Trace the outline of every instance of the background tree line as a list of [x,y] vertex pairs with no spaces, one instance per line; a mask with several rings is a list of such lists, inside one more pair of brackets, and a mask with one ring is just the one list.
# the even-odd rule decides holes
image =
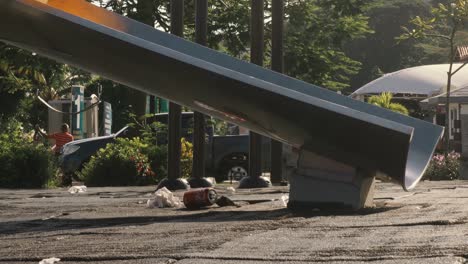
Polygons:
[[[408,26],[410,19],[417,15],[424,17],[430,13],[430,7],[440,1],[416,0],[412,1],[398,0],[285,0],[285,74],[335,91],[342,90],[346,94],[384,73],[422,64],[441,63],[447,61],[446,47],[435,39],[422,42],[409,41],[397,44],[395,38],[402,33],[401,26]],[[0,121],[13,116],[28,125],[37,123],[43,125],[46,121],[47,109],[34,98],[37,90],[45,99],[54,99],[69,93],[69,87],[74,84],[85,85],[87,94],[96,93],[99,84],[103,87],[102,99],[111,102],[114,110],[114,128],[119,129],[130,121],[128,115],[129,111],[140,115],[144,110],[146,101],[141,93],[119,84],[10,46],[5,44],[0,44]],[[208,47],[248,61],[250,41],[249,32],[250,0],[209,0]],[[168,32],[170,28],[170,0],[91,0],[97,5],[153,26],[158,29]],[[194,0],[185,0],[185,38],[194,40],[195,19]],[[267,68],[270,64],[271,34],[271,0],[265,0],[266,47],[265,64]],[[459,41],[464,41],[467,35],[463,30]]]

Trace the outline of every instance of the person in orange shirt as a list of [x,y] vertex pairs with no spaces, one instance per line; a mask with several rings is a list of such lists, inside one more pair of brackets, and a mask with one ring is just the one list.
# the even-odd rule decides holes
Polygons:
[[55,145],[53,148],[55,154],[58,155],[60,154],[60,151],[63,146],[64,145],[69,142],[73,141],[74,139],[73,135],[69,133],[69,128],[68,124],[64,123],[61,127],[61,132],[52,134],[48,134],[41,131],[41,129],[37,126],[36,125],[36,130],[44,137],[52,139],[56,140],[55,141]]

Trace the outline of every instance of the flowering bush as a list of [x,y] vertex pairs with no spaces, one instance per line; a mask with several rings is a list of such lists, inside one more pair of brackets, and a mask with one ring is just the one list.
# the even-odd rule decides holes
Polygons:
[[144,155],[145,153],[148,157],[152,171],[156,174],[153,177],[156,182],[157,182],[167,177],[167,160],[168,154],[167,145],[163,145],[159,146],[155,145],[149,145],[148,148],[144,149]]
[[193,153],[193,144],[188,141],[184,138],[181,138],[181,177],[185,178],[189,178],[190,177],[192,173]]
[[428,168],[424,176],[424,179],[433,180],[453,180],[459,178],[459,170],[461,165],[460,158],[460,154],[455,152],[447,153],[447,157],[443,154],[435,154],[432,159]]
[[[168,150],[167,145],[161,145],[159,146],[150,144],[143,152],[148,156],[152,170],[156,173],[156,180],[161,180],[167,176],[167,166]],[[193,152],[193,144],[186,140],[185,138],[181,138],[181,178],[189,178],[192,172]]]
[[90,160],[78,174],[81,180],[88,186],[122,186],[146,184],[153,184],[155,181],[155,175],[150,166],[147,156],[141,152],[148,146],[141,142],[138,137],[133,139],[119,139],[114,143],[108,144],[105,149],[100,149]]

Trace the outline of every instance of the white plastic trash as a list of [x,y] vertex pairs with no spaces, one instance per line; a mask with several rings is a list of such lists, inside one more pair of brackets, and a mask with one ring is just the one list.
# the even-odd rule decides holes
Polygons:
[[205,179],[213,185],[213,186],[216,185],[216,181],[214,177],[206,177]]
[[52,264],[56,263],[60,261],[60,258],[51,257],[53,258],[44,259],[39,262],[39,264]]
[[289,195],[282,195],[280,200],[283,206],[287,207],[289,200]]
[[165,187],[160,189],[155,192],[155,199],[149,199],[147,202],[147,207],[150,208],[158,208],[171,207],[175,207],[177,208],[182,206],[182,204],[179,198],[175,196],[174,195],[174,194]]
[[72,194],[81,193],[83,193],[87,191],[87,187],[83,185],[81,186],[73,186],[68,189],[68,192]]
[[226,191],[227,191],[228,194],[234,194],[236,191],[234,187],[227,187]]

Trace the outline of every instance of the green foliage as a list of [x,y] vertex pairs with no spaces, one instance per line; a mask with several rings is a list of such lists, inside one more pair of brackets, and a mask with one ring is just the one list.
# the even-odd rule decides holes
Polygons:
[[5,45],[0,42],[0,118],[9,118],[15,115],[17,107],[20,102],[25,96],[25,92],[31,91],[32,84],[30,80],[24,79],[15,75],[16,71],[15,67],[16,61],[12,60],[10,53],[13,48]]
[[[152,114],[150,114],[139,117],[133,114],[130,114],[130,118],[134,121],[129,125],[140,131],[141,141],[148,147],[142,148],[143,152],[148,156],[152,170],[156,173],[156,179],[159,181],[167,176],[167,157],[168,153],[167,148],[167,143],[168,129],[167,125],[157,122],[151,122]],[[181,177],[185,178],[189,178],[191,174],[193,158],[193,145],[184,138],[181,138]]]
[[78,84],[83,84],[90,80],[90,74],[76,69],[67,65],[50,60],[0,42],[0,118],[5,118],[14,117],[26,123],[45,125],[47,114],[47,108],[38,102],[35,96],[36,92],[47,101],[60,97],[69,93],[71,85]]
[[242,59],[249,60],[249,48],[250,36],[249,30],[250,24],[250,0],[229,0],[225,1],[209,0],[209,14],[208,30],[209,34],[208,39],[208,47],[230,54],[232,56]]
[[421,16],[416,16],[410,20],[411,27],[402,26],[404,33],[397,38],[400,42],[411,39],[432,39],[432,48],[430,44],[426,49],[437,49],[434,47],[439,47],[441,51],[445,51],[445,58],[451,63],[454,58],[454,50],[456,45],[461,44],[466,44],[467,36],[465,25],[468,20],[468,2],[465,0],[455,0],[448,4],[438,3],[435,7],[431,9],[431,14],[423,17]]
[[[432,64],[446,58],[446,55],[434,54],[428,55],[428,51],[419,45],[421,43],[414,40],[397,43],[395,38],[402,34],[401,26],[410,26],[409,20],[415,16],[426,16],[430,14],[430,5],[424,0],[377,0],[372,2],[368,8],[364,10],[364,14],[369,17],[369,26],[376,33],[368,35],[366,38],[361,38],[346,42],[345,47],[346,52],[349,57],[362,63],[362,68],[359,73],[351,78],[351,85],[354,89],[361,86],[379,77],[384,73],[392,72],[398,70],[423,64]],[[350,93],[353,89],[345,89]],[[426,40],[425,45],[431,44]]]
[[[449,66],[446,88],[447,92],[445,105],[447,114],[449,110],[450,92],[452,84],[451,82],[454,74],[464,65],[457,69],[454,69],[453,65],[456,55],[457,35],[463,28],[468,20],[468,0],[454,0],[446,4],[440,3],[431,10],[432,15],[426,18],[422,18],[417,16],[411,20],[412,29],[403,27],[405,33],[400,36],[399,39],[401,41],[409,39],[421,39],[425,38],[441,40],[449,48],[447,53]],[[449,133],[445,133],[445,152],[448,153],[450,149],[450,139]],[[449,131],[449,115],[446,115],[446,131]]]
[[193,153],[193,144],[188,141],[185,138],[181,138],[181,176],[184,178],[189,178],[192,174]]
[[[285,70],[288,75],[336,90],[349,86],[349,78],[359,70],[361,63],[348,57],[343,48],[345,42],[362,37],[371,32],[367,24],[367,17],[361,13],[369,0],[360,0],[327,1],[319,0],[307,1],[295,0],[286,0],[285,5],[286,16],[285,53]],[[111,103],[114,111],[113,120],[114,127],[119,128],[131,121],[125,118],[128,112],[141,115],[145,107],[144,96],[139,92],[122,85],[98,78],[89,83],[91,76],[66,65],[56,63],[52,61],[3,44],[0,50],[0,59],[4,59],[10,66],[12,75],[4,74],[13,87],[7,91],[0,90],[0,110],[4,105],[6,111],[0,111],[0,113],[13,113],[14,105],[13,100],[19,101],[26,100],[22,105],[26,107],[23,117],[29,122],[45,125],[46,108],[31,101],[32,93],[39,89],[40,95],[47,100],[66,94],[71,84],[86,84],[88,95],[98,83],[102,84],[104,91],[102,99]],[[208,46],[241,59],[248,59],[250,36],[249,30],[250,18],[250,0],[209,0]],[[90,2],[168,32],[170,28],[170,1],[163,0],[145,1],[121,0],[89,0]],[[185,1],[185,37],[194,40],[195,1]],[[266,53],[265,66],[269,66],[269,53],[271,45],[271,1],[265,1],[265,20],[267,27],[265,34],[266,39],[265,46]],[[0,82],[0,87],[5,87]],[[1,103],[5,98],[5,104]]]
[[[155,145],[149,138],[135,138],[133,139],[118,139],[115,143],[109,144],[104,148],[99,150],[90,160],[78,174],[79,178],[88,186],[124,186],[133,185],[154,184],[167,176],[167,145]],[[187,178],[191,176],[191,172],[193,159],[193,145],[182,137],[181,142],[181,169],[182,177]]]
[[154,180],[157,182],[167,177],[167,162],[168,154],[167,145],[163,145],[159,146],[155,145],[150,145],[145,149],[143,150],[144,152],[148,157],[151,169],[154,173]]
[[288,19],[286,24],[285,43],[285,68],[288,75],[334,90],[340,90],[349,86],[349,77],[355,74],[359,71],[361,63],[346,56],[343,47],[344,43],[351,40],[361,38],[372,32],[368,25],[368,17],[362,14],[364,3],[353,1],[337,1],[333,5],[327,1],[289,1],[286,10]]
[[114,143],[108,144],[105,149],[100,149],[89,161],[78,175],[81,180],[88,186],[123,186],[136,185],[155,182],[155,176],[151,169],[147,156],[142,152],[148,146],[140,141],[139,137],[134,139],[119,139]]
[[37,188],[50,186],[54,179],[56,171],[55,159],[51,151],[41,144],[34,144],[28,134],[23,133],[21,124],[15,120],[9,120],[0,126],[2,133],[0,136],[0,187],[9,188]]
[[435,154],[432,159],[424,175],[423,179],[432,180],[451,180],[458,179],[460,175],[459,171],[461,166],[460,158],[460,154],[455,152],[451,152],[446,155],[440,154]]
[[126,125],[134,128],[140,132],[142,141],[146,144],[150,145],[161,145],[167,143],[168,131],[168,125],[155,121],[151,123],[151,120],[155,114],[149,114],[138,117],[134,114],[130,112],[129,117],[132,121]]
[[153,122],[149,121],[153,115],[151,114],[138,117],[134,114],[130,114],[129,117],[132,121],[128,125],[140,131],[142,142],[148,146],[142,150],[148,157],[151,169],[155,174],[155,180],[159,182],[161,180],[167,177],[167,165],[168,155],[167,142],[168,130],[167,125],[157,122]]
[[390,110],[404,115],[408,115],[409,113],[408,109],[404,106],[398,103],[393,103],[392,100],[393,96],[390,92],[385,92],[380,95],[376,95],[369,97],[368,102],[368,103],[376,105],[380,107],[385,108]]
[[211,120],[214,130],[214,135],[223,135],[221,136],[227,135],[229,134],[228,123],[225,121],[213,118],[212,121]]
[[[358,72],[361,63],[348,57],[343,50],[343,46],[346,41],[363,37],[372,32],[369,28],[367,22],[368,18],[363,14],[363,10],[370,0],[336,0],[332,1],[316,0],[311,1],[293,0],[286,0],[285,5],[286,21],[285,48],[285,70],[288,75],[335,90],[339,90],[349,85],[349,77]],[[208,47],[227,53],[235,57],[245,60],[249,60],[250,26],[250,0],[208,0],[208,32],[207,43]],[[151,25],[168,32],[170,28],[170,10],[169,1],[143,1],[119,0],[99,1],[95,0],[91,2]],[[184,11],[185,37],[194,41],[195,25],[195,14],[194,1],[184,1]],[[271,1],[265,1],[265,20],[267,28],[265,35],[265,49],[268,55],[271,45]],[[269,56],[266,56],[265,65],[269,65]]]

